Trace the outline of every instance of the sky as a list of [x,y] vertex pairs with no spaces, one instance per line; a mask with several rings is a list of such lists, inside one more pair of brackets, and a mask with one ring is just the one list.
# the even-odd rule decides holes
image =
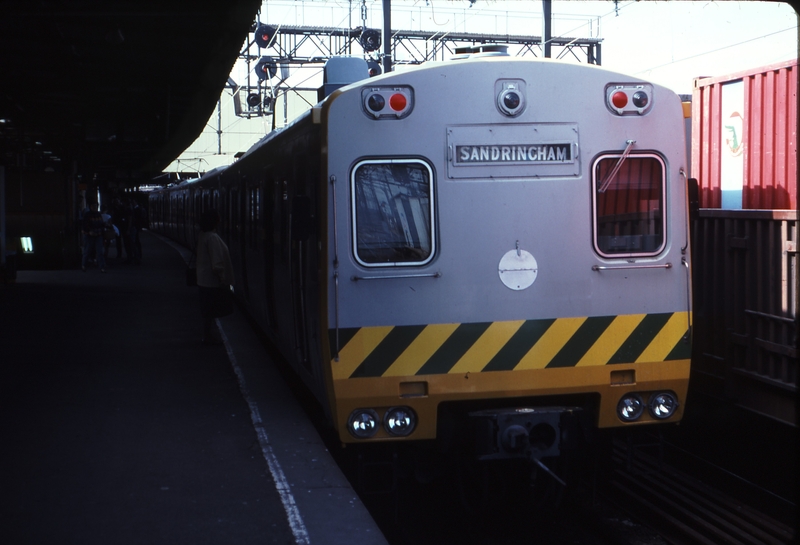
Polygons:
[[[611,1],[552,0],[552,35],[558,36],[602,38],[602,65],[607,68],[665,84],[680,93],[690,93],[694,76],[720,75],[761,66],[797,57],[797,15],[790,5],[784,2],[734,1]],[[542,2],[538,0],[392,0],[392,27],[407,30],[428,30],[542,35]],[[267,0],[262,9],[262,21],[274,26],[289,25],[355,27],[361,25],[362,0]],[[366,8],[368,26],[380,28],[382,24],[382,0],[367,0],[363,3]]]
[[[604,67],[662,84],[679,93],[691,94],[693,78],[703,76],[721,76],[797,58],[797,15],[789,4],[775,2],[642,1],[620,3],[618,15],[613,8],[613,2],[586,2],[605,12],[600,21],[602,44],[602,63]],[[584,2],[554,2],[560,7],[572,8]]]
[[[787,2],[675,0],[612,1],[552,0],[552,36],[601,39],[601,64],[605,68],[666,86],[681,94],[691,94],[694,77],[722,76],[798,58],[797,14]],[[392,26],[396,29],[542,36],[542,2],[538,0],[392,0]],[[232,93],[226,89],[221,96],[222,122],[216,112],[210,117],[203,135],[165,171],[202,171],[233,162],[233,154],[246,149],[272,128],[272,117],[248,119],[233,116]],[[259,20],[275,27],[282,25],[351,28],[363,26],[380,29],[382,25],[382,0],[264,0]],[[314,88],[322,84],[319,66],[293,70],[290,80],[292,85]],[[275,120],[278,127],[309,107],[308,102],[296,98],[289,101],[286,116],[281,115]],[[242,86],[249,76],[246,65],[240,61],[231,70],[231,78]],[[569,55],[565,61],[580,62]],[[269,50],[261,54],[275,54]]]

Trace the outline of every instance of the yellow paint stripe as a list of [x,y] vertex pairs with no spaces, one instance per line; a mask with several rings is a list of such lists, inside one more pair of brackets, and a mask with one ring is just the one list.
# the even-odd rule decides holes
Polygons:
[[625,315],[617,316],[589,350],[575,366],[605,365],[619,349],[645,317],[645,314],[638,314],[634,315]]
[[382,376],[401,376],[414,375],[431,357],[461,324],[442,324],[428,325],[398,358],[386,371]]
[[584,322],[587,317],[578,317],[576,318],[564,318],[556,320],[534,346],[532,347],[515,368],[515,370],[532,369],[542,369],[548,364],[570,339]]
[[664,361],[675,346],[686,332],[688,328],[688,313],[684,312],[675,312],[655,338],[642,353],[636,361],[638,363],[645,362]]
[[450,370],[449,373],[480,372],[488,363],[508,342],[517,331],[526,321],[522,320],[521,321],[499,322],[493,322],[481,336]]
[[334,361],[332,363],[333,378],[336,380],[343,379],[347,379],[374,349],[380,344],[393,328],[393,326],[385,326],[381,327],[373,327],[361,328],[346,345],[340,350],[338,362]]

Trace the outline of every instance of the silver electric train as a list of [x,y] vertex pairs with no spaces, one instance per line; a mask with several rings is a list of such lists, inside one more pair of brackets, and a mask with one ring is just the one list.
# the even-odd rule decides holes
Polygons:
[[216,207],[223,217],[219,230],[232,252],[240,300],[319,401],[342,443],[431,441],[472,445],[478,458],[491,459],[525,457],[535,460],[559,455],[575,431],[674,423],[681,419],[690,373],[691,303],[687,165],[683,107],[677,94],[662,86],[594,66],[465,51],[449,62],[432,62],[370,78],[363,59],[331,58],[325,70],[355,71],[364,78],[330,91],[317,105],[283,129],[269,133],[235,163],[195,179],[150,194],[151,229],[191,245],[200,212]]

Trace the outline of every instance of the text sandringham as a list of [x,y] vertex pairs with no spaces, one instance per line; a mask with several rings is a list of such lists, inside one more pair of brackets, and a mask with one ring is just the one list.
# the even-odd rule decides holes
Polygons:
[[494,163],[517,162],[554,163],[572,161],[571,144],[565,143],[563,144],[510,145],[473,146],[467,145],[456,146],[456,163],[462,164],[467,163]]

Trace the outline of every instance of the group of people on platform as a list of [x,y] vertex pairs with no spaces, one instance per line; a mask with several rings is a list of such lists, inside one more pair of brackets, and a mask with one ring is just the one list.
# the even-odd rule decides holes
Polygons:
[[116,259],[122,259],[122,251],[124,246],[126,258],[124,263],[140,264],[142,257],[140,230],[147,227],[147,212],[133,198],[126,202],[119,198],[114,198],[110,209],[104,207],[103,211],[98,211],[98,204],[93,202],[83,211],[80,220],[82,239],[82,253],[81,268],[85,272],[89,263],[94,261],[101,272],[105,274],[109,250],[114,243],[116,247]]
[[[200,232],[195,246],[196,258],[196,283],[198,290],[203,329],[203,344],[219,345],[224,343],[216,319],[231,314],[234,308],[232,291],[235,280],[232,263],[228,247],[216,231],[220,221],[220,214],[214,209],[204,211],[199,221]],[[116,241],[116,259],[121,259],[123,246],[127,255],[124,263],[140,264],[142,255],[139,235],[142,228],[147,227],[147,215],[144,209],[132,199],[126,204],[116,197],[109,212],[106,208],[100,213],[97,203],[92,202],[81,216],[81,226],[83,237],[82,268],[84,273],[91,259],[95,260],[102,274],[106,272],[106,263],[110,246]]]

